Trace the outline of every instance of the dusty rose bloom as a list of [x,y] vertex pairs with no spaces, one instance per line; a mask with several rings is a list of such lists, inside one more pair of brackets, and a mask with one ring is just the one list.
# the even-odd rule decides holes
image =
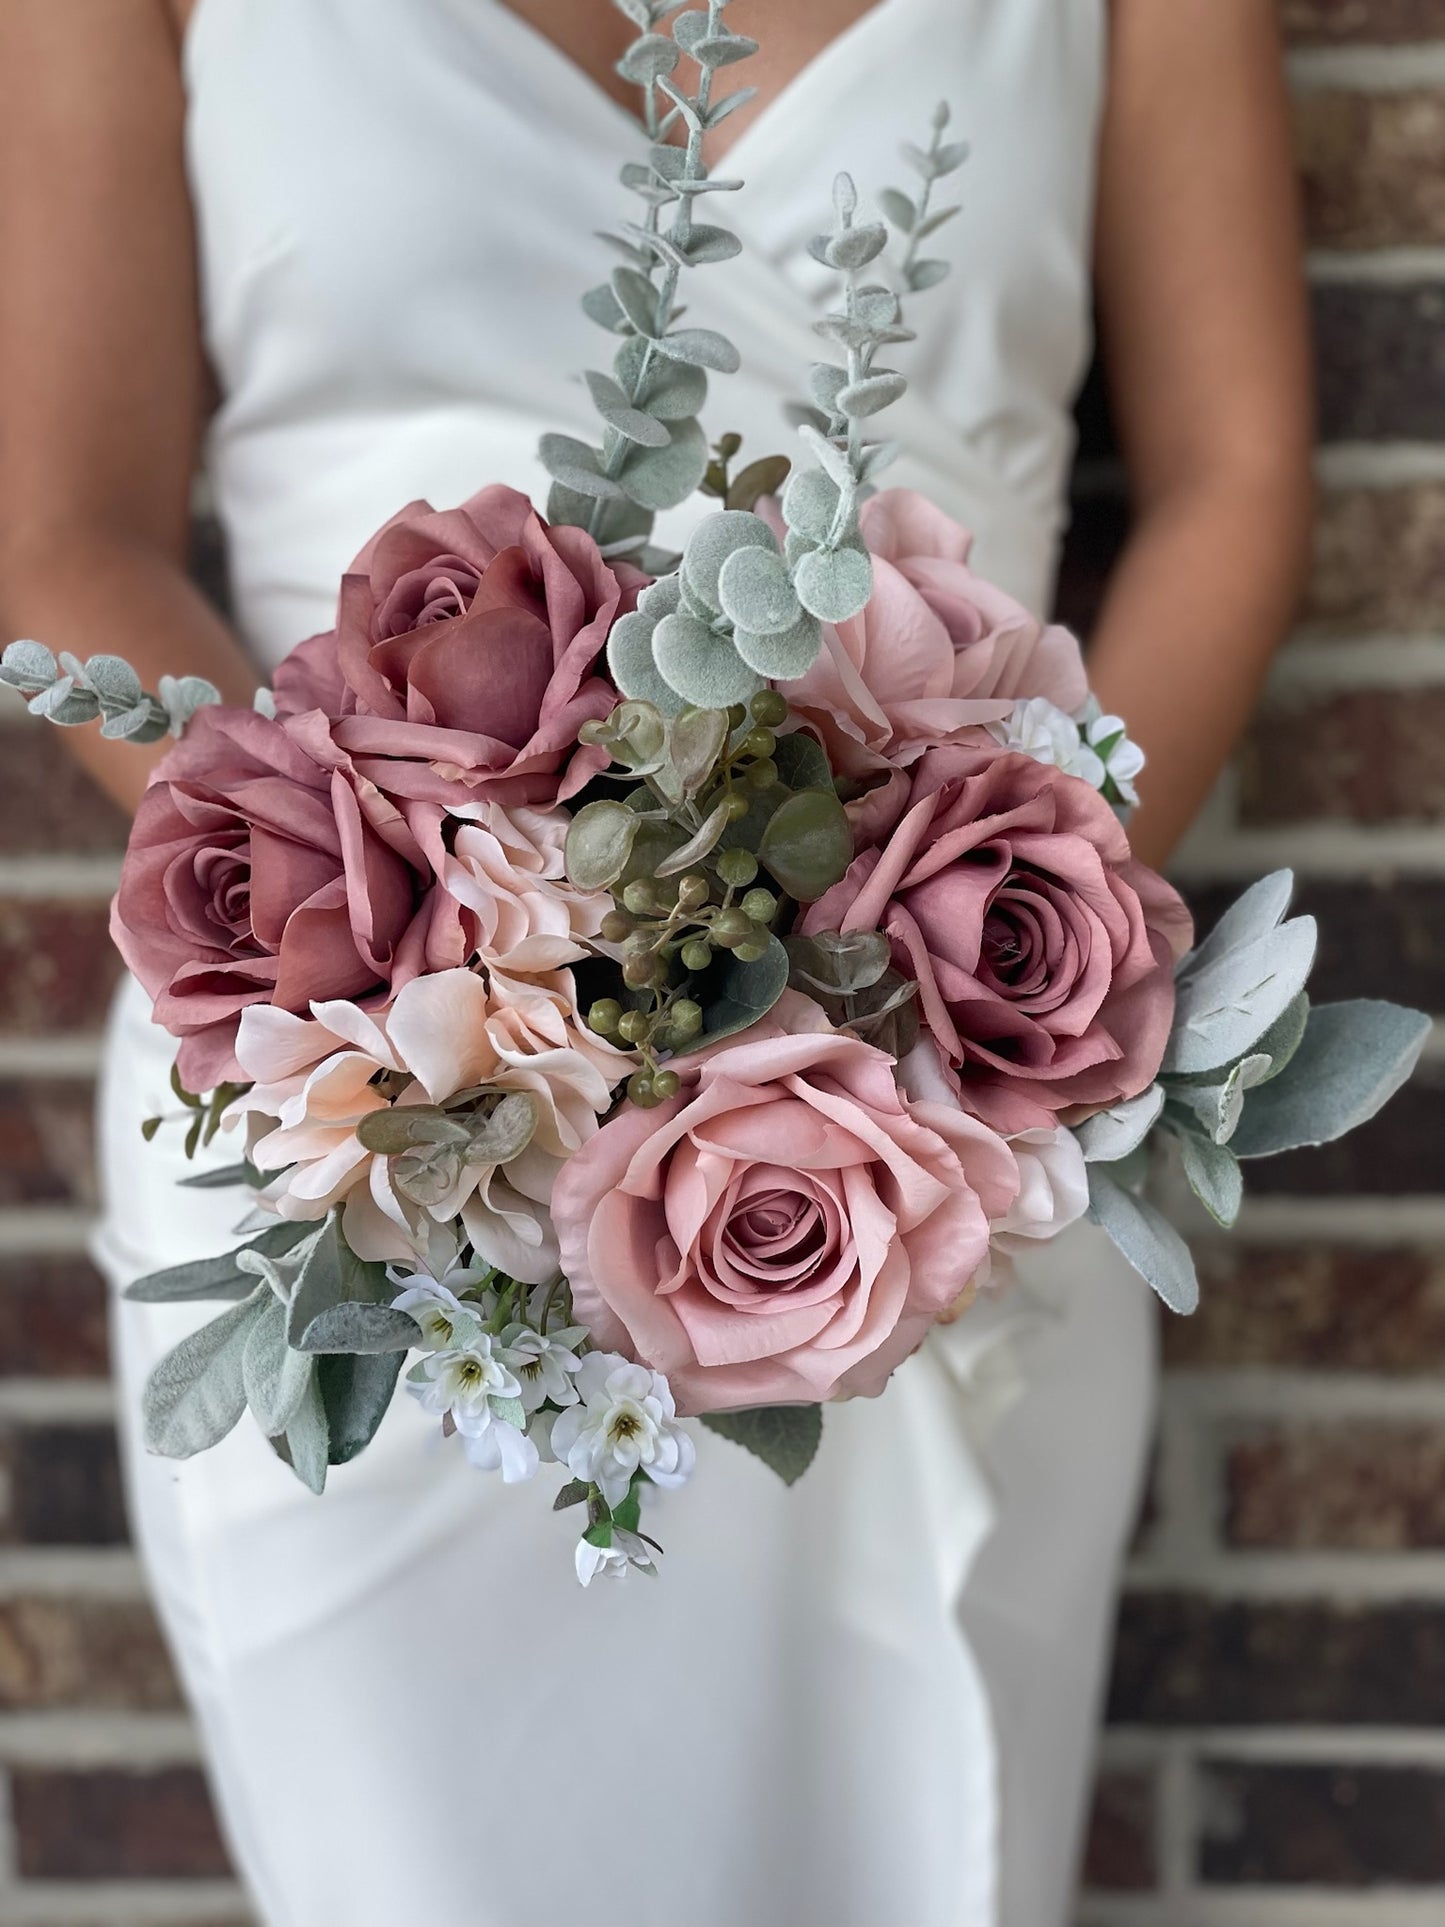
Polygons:
[[897,1085],[892,1058],[850,1034],[833,1030],[810,1001],[788,992],[772,1014],[749,1031],[678,1065],[689,1081],[680,1096],[650,1111],[624,1107],[565,1167],[552,1194],[561,1254],[577,1314],[599,1345],[624,1352],[665,1373],[684,1412],[874,1395],[956,1299],[988,1256],[990,1220],[1005,1215],[1020,1189],[1017,1163],[1001,1138],[951,1105],[911,1107]]
[[335,631],[304,644],[276,675],[276,696],[281,714],[316,708],[331,718],[334,740],[363,773],[391,795],[451,805],[479,798],[549,805],[576,792],[600,764],[600,753],[575,747],[580,724],[606,715],[618,697],[597,663],[614,618],[632,607],[643,578],[625,565],[609,566],[584,530],[545,524],[523,494],[493,485],[452,511],[416,502],[391,519],[372,539],[343,579]]
[[1175,890],[1132,856],[1116,816],[1091,786],[1023,755],[946,746],[927,751],[913,772],[905,810],[885,847],[862,851],[843,880],[806,912],[805,932],[882,928],[890,938],[896,966],[917,981],[920,1018],[957,1076],[960,1101],[995,1127],[1008,1133],[1051,1124],[1066,1107],[1110,1105],[1145,1090],[1158,1070],[1174,1011],[1173,963],[1191,941],[1190,916]]
[[208,707],[198,713],[141,800],[112,913],[112,934],[126,962],[153,998],[155,1020],[182,1040],[178,1068],[189,1089],[204,1090],[241,1075],[232,1048],[241,1011],[257,1003],[301,1012],[314,999],[383,995],[427,967],[433,892],[429,869],[416,835],[397,806],[349,767],[325,767],[314,759],[287,726],[247,710]]
[[1043,696],[1070,713],[1086,700],[1087,684],[1078,643],[1066,629],[1041,623],[1021,605],[966,566],[972,540],[968,532],[912,490],[884,490],[864,504],[860,526],[874,563],[874,592],[861,615],[824,632],[822,653],[804,677],[784,686],[791,704],[818,733],[838,774],[878,785],[852,813],[865,834],[884,835],[900,809],[906,786],[897,772],[910,767],[931,744],[972,739],[972,732],[1007,715],[1018,696]]

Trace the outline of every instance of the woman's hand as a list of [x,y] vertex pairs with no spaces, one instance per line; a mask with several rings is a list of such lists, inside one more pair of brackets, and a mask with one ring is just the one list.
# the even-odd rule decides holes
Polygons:
[[[129,658],[151,689],[163,673],[206,675],[233,701],[249,702],[258,678],[227,628],[185,577],[190,489],[207,390],[198,330],[193,225],[183,166],[183,101],[175,26],[163,0],[0,0],[0,637],[28,636],[81,656],[109,650]],[[76,728],[65,740],[114,796],[133,806],[165,744],[141,749]]]
[[1312,503],[1309,350],[1287,103],[1272,0],[1114,0],[1108,104],[1102,146],[1096,263],[1103,345],[1115,416],[1134,494],[1135,530],[1112,580],[1090,653],[1091,680],[1106,710],[1119,712],[1150,758],[1130,839],[1147,862],[1162,863],[1191,820],[1248,719],[1270,659],[1288,626],[1306,564]]

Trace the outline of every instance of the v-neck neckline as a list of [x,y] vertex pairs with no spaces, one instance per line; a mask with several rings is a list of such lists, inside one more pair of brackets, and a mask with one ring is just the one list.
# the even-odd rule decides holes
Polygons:
[[[874,0],[850,23],[816,50],[760,109],[710,165],[712,172],[738,168],[739,158],[755,142],[785,123],[784,110],[796,104],[794,98],[851,51],[853,43],[902,0]],[[508,21],[520,44],[531,44],[539,56],[564,73],[578,99],[589,98],[597,112],[604,114],[615,128],[625,129],[634,140],[646,140],[644,123],[610,93],[554,39],[503,0],[486,0],[490,11]]]

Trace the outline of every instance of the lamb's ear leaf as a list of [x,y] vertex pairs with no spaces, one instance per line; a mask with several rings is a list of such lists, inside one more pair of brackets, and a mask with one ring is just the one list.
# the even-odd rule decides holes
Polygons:
[[1099,1164],[1088,1166],[1090,1217],[1099,1224],[1125,1257],[1171,1309],[1184,1314],[1192,1313],[1198,1305],[1198,1283],[1192,1256],[1184,1240],[1155,1207],[1116,1184]]
[[821,1405],[758,1407],[740,1411],[702,1414],[701,1422],[708,1428],[746,1448],[771,1468],[788,1486],[796,1482],[811,1465],[821,1442],[823,1418]]
[[405,1355],[400,1351],[362,1355],[332,1354],[316,1359],[316,1378],[325,1411],[328,1434],[328,1456],[331,1464],[344,1464],[361,1452],[373,1437],[390,1404]]
[[1252,941],[1179,976],[1175,1016],[1162,1067],[1165,1072],[1196,1072],[1227,1066],[1249,1051],[1301,992],[1314,960],[1317,932],[1313,917],[1299,917],[1273,928]]
[[331,1217],[313,1245],[295,1281],[289,1309],[288,1341],[299,1349],[318,1349],[308,1342],[312,1326],[321,1315],[343,1304],[386,1305],[394,1294],[383,1264],[363,1261],[346,1245],[337,1217]]
[[1142,1144],[1159,1117],[1165,1098],[1164,1088],[1156,1082],[1142,1093],[1107,1110],[1096,1113],[1072,1128],[1086,1161],[1109,1164],[1124,1158]]
[[1211,1138],[1184,1131],[1178,1139],[1184,1173],[1194,1193],[1218,1223],[1226,1227],[1232,1226],[1237,1219],[1242,1199],[1242,1178],[1237,1158],[1227,1145],[1216,1143]]
[[286,1307],[272,1293],[252,1325],[243,1356],[243,1380],[247,1402],[260,1427],[270,1437],[285,1432],[305,1394],[307,1380],[314,1369],[313,1360],[288,1346],[286,1335]]
[[243,1299],[254,1293],[257,1276],[238,1269],[235,1262],[239,1250],[253,1249],[275,1258],[283,1255],[316,1231],[316,1224],[281,1220],[269,1226],[246,1245],[216,1257],[194,1261],[144,1276],[126,1287],[121,1296],[137,1302],[160,1303],[208,1299]]
[[147,1450],[165,1457],[189,1458],[217,1443],[235,1427],[245,1409],[244,1356],[251,1334],[266,1305],[275,1301],[265,1284],[255,1287],[244,1302],[225,1311],[187,1337],[159,1360],[149,1376],[142,1397],[143,1435]]
[[290,1464],[297,1475],[310,1490],[319,1495],[324,1491],[330,1455],[328,1418],[317,1374],[312,1372],[307,1378],[305,1392],[284,1434]]
[[1412,1074],[1431,1027],[1429,1018],[1420,1012],[1381,1001],[1355,1000],[1311,1008],[1303,1037],[1286,1069],[1277,1077],[1249,1092],[1230,1147],[1239,1158],[1261,1157],[1333,1141],[1371,1118]]
[[1288,908],[1294,886],[1293,873],[1286,868],[1272,873],[1252,884],[1220,917],[1208,935],[1180,964],[1178,974],[1182,979],[1218,961],[1228,953],[1254,942],[1276,928]]

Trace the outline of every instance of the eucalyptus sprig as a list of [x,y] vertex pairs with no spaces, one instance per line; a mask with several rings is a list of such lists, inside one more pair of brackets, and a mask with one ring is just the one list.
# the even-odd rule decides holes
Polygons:
[[[643,119],[652,143],[646,160],[626,164],[621,179],[643,201],[643,219],[625,222],[604,238],[624,256],[608,281],[584,294],[582,308],[595,323],[622,339],[609,374],[589,369],[585,378],[605,428],[601,446],[559,433],[543,436],[539,453],[554,483],[548,502],[548,520],[587,528],[607,556],[638,555],[645,567],[652,558],[645,547],[656,513],[681,503],[699,487],[709,467],[709,450],[698,416],[707,392],[707,371],[734,372],[741,361],[734,343],[715,329],[678,326],[677,294],[682,269],[726,261],[741,251],[741,241],[728,228],[694,219],[698,196],[739,188],[738,180],[711,178],[701,155],[704,136],[753,96],[751,87],[713,98],[716,75],[756,51],[756,42],[728,30],[723,18],[726,0],[681,12],[668,33],[658,30],[673,0],[618,0],[621,10],[643,30],[618,63],[618,71],[644,88]],[[687,134],[681,146],[669,143],[665,136],[680,122]],[[691,91],[680,76],[685,61],[697,74]]]
[[138,673],[121,656],[94,654],[83,663],[68,651],[56,655],[38,641],[20,640],[7,645],[0,659],[0,680],[25,695],[30,713],[65,727],[79,726],[101,719],[101,736],[146,744],[170,734],[178,738],[193,715],[202,707],[222,702],[220,692],[206,679],[193,676],[161,678],[159,695],[144,690]]
[[916,200],[898,189],[886,188],[879,192],[879,202],[889,221],[908,239],[899,273],[906,292],[919,292],[937,285],[950,273],[951,264],[942,258],[919,258],[919,245],[961,211],[958,203],[934,210],[929,207],[936,182],[957,171],[969,156],[967,142],[946,142],[943,137],[951,118],[948,102],[939,102],[932,115],[930,144],[926,150],[906,141],[899,149],[906,163],[921,180]]

